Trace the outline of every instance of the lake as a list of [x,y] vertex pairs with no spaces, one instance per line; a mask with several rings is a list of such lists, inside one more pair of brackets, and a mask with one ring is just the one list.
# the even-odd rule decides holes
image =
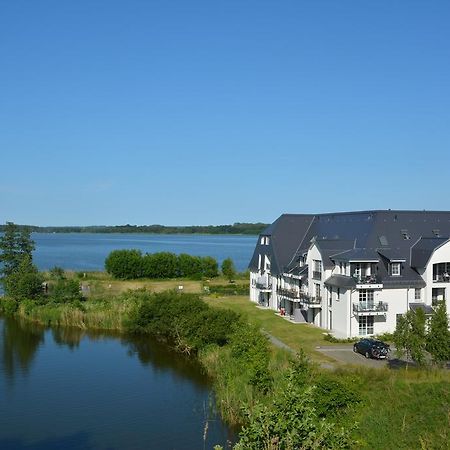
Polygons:
[[55,266],[61,267],[67,270],[82,271],[99,271],[104,270],[104,260],[111,251],[117,249],[139,249],[144,253],[152,253],[166,251],[178,254],[183,253],[200,256],[211,256],[217,259],[220,265],[225,258],[231,257],[238,271],[246,270],[256,244],[257,236],[215,235],[167,235],[145,234],[57,233],[33,233],[32,238],[36,244],[36,249],[33,255],[34,262],[40,270],[47,270]]
[[[211,449],[215,443],[226,445],[227,440],[235,441],[235,436],[211,410],[211,392],[208,380],[194,361],[190,360],[148,337],[140,338],[82,331],[68,328],[52,330],[14,319],[0,317],[0,449],[4,450],[139,449]],[[205,441],[204,434],[206,420],[209,424]]]

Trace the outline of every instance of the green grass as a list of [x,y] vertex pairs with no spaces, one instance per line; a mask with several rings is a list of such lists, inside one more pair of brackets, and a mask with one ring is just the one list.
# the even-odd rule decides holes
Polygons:
[[263,309],[259,308],[245,296],[234,296],[232,297],[205,297],[205,301],[213,306],[223,308],[229,308],[235,311],[246,315],[250,321],[257,324],[266,331],[283,342],[296,351],[303,349],[308,356],[313,360],[319,362],[336,362],[335,360],[317,351],[316,347],[324,345],[333,345],[324,340],[325,331],[309,324],[295,324],[276,314],[273,310]]
[[341,369],[334,372],[333,376],[353,387],[360,394],[362,401],[360,405],[356,407],[354,418],[359,424],[356,436],[360,442],[359,448],[366,449],[449,449],[450,435],[450,377],[447,371],[439,370],[400,370],[357,368],[359,369]]

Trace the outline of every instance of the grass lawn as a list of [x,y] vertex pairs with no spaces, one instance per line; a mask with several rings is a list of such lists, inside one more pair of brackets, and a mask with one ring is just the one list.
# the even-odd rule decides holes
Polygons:
[[[218,277],[205,281],[186,279],[150,279],[128,280],[121,280],[115,279],[106,272],[86,272],[84,277],[82,274],[71,272],[65,272],[69,278],[75,278],[80,281],[83,285],[89,287],[88,297],[115,296],[127,291],[132,290],[145,288],[153,292],[160,292],[165,290],[176,289],[180,286],[183,286],[183,292],[190,293],[203,293],[203,285],[229,285],[229,281],[223,277]],[[249,282],[248,278],[239,277],[235,280],[233,285],[244,286],[248,286]]]
[[309,324],[296,324],[276,315],[275,311],[266,309],[259,308],[245,296],[238,296],[216,297],[211,296],[204,299],[209,304],[216,307],[229,308],[244,315],[248,316],[250,321],[259,325],[266,331],[286,344],[294,350],[298,350],[302,349],[314,360],[320,362],[337,362],[333,359],[315,350],[317,346],[325,345],[334,345],[324,340],[324,330],[318,328]]

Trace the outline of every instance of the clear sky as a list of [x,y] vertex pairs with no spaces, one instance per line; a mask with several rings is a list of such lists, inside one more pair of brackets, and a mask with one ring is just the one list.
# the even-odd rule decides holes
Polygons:
[[450,1],[415,1],[307,0],[283,1],[109,0],[49,1],[0,0],[0,221],[46,225],[130,224],[215,224],[251,221],[271,222],[283,212],[303,213],[369,209],[450,209]]

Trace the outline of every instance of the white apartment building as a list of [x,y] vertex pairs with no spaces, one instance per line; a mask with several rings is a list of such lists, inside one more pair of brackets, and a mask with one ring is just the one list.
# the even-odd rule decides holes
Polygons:
[[[260,305],[283,313],[294,321],[311,323],[328,331],[337,337],[369,336],[394,331],[398,317],[410,309],[421,308],[429,315],[438,301],[447,300],[450,294],[450,212],[406,211],[393,211],[389,210],[310,215],[283,214],[260,235],[250,265],[250,300]],[[447,301],[447,311],[450,316],[450,301]]]

